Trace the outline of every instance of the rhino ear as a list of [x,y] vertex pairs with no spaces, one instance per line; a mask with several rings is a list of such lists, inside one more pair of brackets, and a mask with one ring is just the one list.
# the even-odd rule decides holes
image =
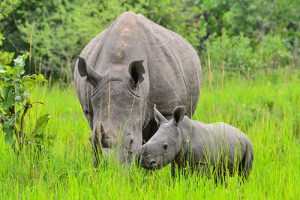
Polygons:
[[87,65],[86,61],[83,57],[79,56],[78,57],[78,70],[81,77],[87,77],[87,81],[93,85],[94,86],[96,86],[100,79],[101,78],[99,74],[91,67]]
[[186,113],[184,106],[179,106],[175,108],[173,112],[173,122],[175,126],[178,126],[179,124],[183,119],[185,115],[185,111]]
[[166,123],[167,121],[167,120],[156,108],[156,103],[154,106],[154,118],[156,122],[158,125],[159,127],[162,123]]
[[131,77],[131,81],[134,87],[135,87],[144,80],[143,75],[145,72],[145,70],[143,64],[144,61],[143,60],[139,60],[137,61],[133,61],[129,66],[129,73]]

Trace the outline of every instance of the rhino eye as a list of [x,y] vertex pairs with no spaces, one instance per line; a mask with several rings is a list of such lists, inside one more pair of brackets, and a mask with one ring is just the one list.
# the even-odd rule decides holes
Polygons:
[[162,145],[164,151],[167,151],[168,149],[168,145],[169,144],[165,143]]

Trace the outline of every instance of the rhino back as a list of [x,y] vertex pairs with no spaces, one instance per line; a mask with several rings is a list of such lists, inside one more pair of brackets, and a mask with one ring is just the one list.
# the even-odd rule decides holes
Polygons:
[[149,100],[157,105],[160,111],[166,116],[170,115],[175,107],[179,105],[186,105],[189,116],[193,114],[198,101],[201,82],[200,76],[201,74],[201,66],[197,54],[191,45],[183,38],[177,34],[151,21],[139,13],[138,17],[142,28],[146,36],[147,42],[147,51],[150,88]]
[[220,155],[225,156],[228,158],[229,165],[233,166],[233,162],[236,155],[233,155],[236,153],[241,158],[245,152],[248,144],[250,142],[246,135],[236,128],[227,124],[222,122],[211,124],[207,124],[189,119],[187,118],[183,129],[186,136],[190,142],[190,151],[192,151],[193,160],[196,162],[205,163],[208,161],[212,164],[216,162],[220,157]]
[[[123,76],[128,73],[128,67],[130,63],[135,60],[144,60],[145,73],[145,80],[142,84],[147,84],[149,91],[147,98],[148,103],[146,116],[150,117],[153,110],[153,104],[157,104],[158,109],[169,119],[174,108],[179,105],[184,105],[187,107],[188,115],[191,116],[195,110],[198,101],[201,82],[201,68],[199,59],[194,49],[187,41],[177,34],[149,20],[142,15],[129,12],[125,12],[118,17],[108,28],[93,39],[86,45],[80,55],[86,59],[87,64],[100,74],[118,77]],[[75,68],[75,84],[80,101],[84,110],[91,107],[89,103],[91,90],[91,85],[86,83],[86,79],[79,76],[76,63]]]

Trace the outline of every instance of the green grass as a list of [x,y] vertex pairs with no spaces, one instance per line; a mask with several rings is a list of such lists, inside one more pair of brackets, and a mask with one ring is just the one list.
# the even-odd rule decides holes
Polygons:
[[36,97],[46,103],[33,109],[28,122],[33,126],[37,113],[51,113],[51,120],[46,132],[55,136],[54,144],[41,153],[39,158],[34,157],[26,150],[17,158],[9,146],[4,143],[3,134],[0,134],[0,199],[299,199],[300,195],[300,103],[300,80],[299,76],[291,74],[287,78],[283,76],[263,77],[249,83],[243,80],[237,80],[227,81],[223,89],[216,85],[212,88],[204,87],[201,91],[201,97],[194,118],[209,123],[220,121],[224,121],[238,127],[247,134],[253,143],[254,151],[254,157],[253,170],[248,181],[240,185],[237,177],[229,178],[227,187],[223,185],[215,185],[213,180],[205,180],[196,175],[174,180],[170,177],[169,167],[156,171],[148,171],[126,166],[122,166],[114,162],[101,162],[98,170],[93,169],[91,147],[88,139],[90,132],[88,125],[82,113],[80,106],[73,88],[61,89],[56,86],[49,88],[36,88]]

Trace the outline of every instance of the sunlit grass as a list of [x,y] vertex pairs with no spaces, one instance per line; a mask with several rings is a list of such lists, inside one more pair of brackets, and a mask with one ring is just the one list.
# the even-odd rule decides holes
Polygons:
[[35,89],[34,99],[42,100],[45,105],[39,105],[31,111],[30,118],[32,125],[38,114],[51,113],[51,120],[47,129],[48,133],[55,136],[53,146],[42,152],[38,158],[33,156],[25,149],[18,158],[4,142],[2,134],[0,138],[0,199],[156,199],[299,199],[300,171],[300,113],[300,84],[299,77],[291,75],[288,79],[273,79],[266,77],[250,83],[242,80],[226,81],[223,90],[217,86],[202,89],[198,108],[194,116],[195,119],[208,123],[223,121],[238,127],[249,136],[253,143],[254,153],[253,171],[246,183],[240,184],[237,177],[229,178],[227,186],[221,184],[216,186],[213,180],[206,180],[196,175],[173,180],[168,167],[155,171],[148,171],[134,167],[122,166],[112,161],[101,160],[98,171],[93,168],[91,145],[88,139],[90,130],[81,110],[75,91],[72,87],[62,89],[56,86],[50,88],[42,87]]

